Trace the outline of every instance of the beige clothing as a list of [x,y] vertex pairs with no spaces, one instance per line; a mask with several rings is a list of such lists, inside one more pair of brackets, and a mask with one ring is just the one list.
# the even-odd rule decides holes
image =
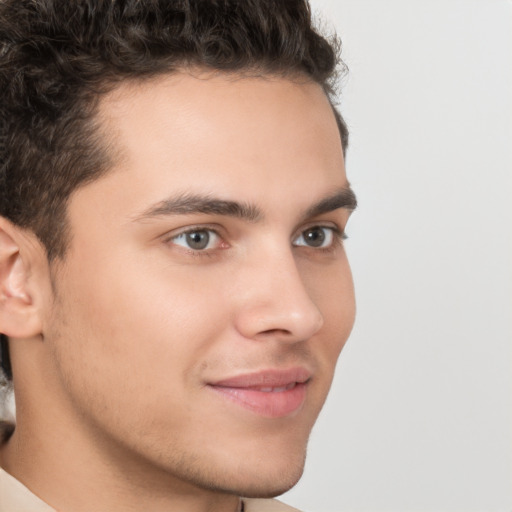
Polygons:
[[[17,480],[0,468],[0,512],[57,512],[45,503]],[[245,512],[299,512],[298,510],[282,503],[277,500],[244,499],[245,507]]]
[[0,512],[56,512],[37,497],[16,479],[0,468]]

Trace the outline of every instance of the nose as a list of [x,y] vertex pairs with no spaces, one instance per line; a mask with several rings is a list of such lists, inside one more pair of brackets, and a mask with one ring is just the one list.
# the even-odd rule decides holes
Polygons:
[[309,294],[292,253],[288,250],[278,254],[274,250],[272,255],[267,254],[253,259],[250,265],[245,264],[244,269],[245,276],[241,281],[242,289],[238,289],[238,309],[235,323],[238,331],[245,337],[251,339],[277,339],[291,343],[304,341],[310,338],[322,328],[324,320],[321,312]]

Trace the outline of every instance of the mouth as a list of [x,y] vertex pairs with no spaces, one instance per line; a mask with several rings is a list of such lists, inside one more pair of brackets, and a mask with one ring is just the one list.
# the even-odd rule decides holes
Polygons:
[[295,415],[302,407],[306,399],[308,385],[311,378],[310,372],[303,368],[293,368],[285,370],[273,369],[260,371],[255,373],[244,374],[207,384],[207,386],[234,405],[241,407],[263,417],[272,418],[278,418]]

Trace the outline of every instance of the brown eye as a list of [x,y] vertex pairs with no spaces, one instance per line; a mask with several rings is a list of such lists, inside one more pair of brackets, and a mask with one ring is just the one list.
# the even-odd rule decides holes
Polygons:
[[307,245],[314,247],[320,247],[324,244],[326,237],[324,230],[320,228],[313,228],[309,229],[303,233],[303,237]]

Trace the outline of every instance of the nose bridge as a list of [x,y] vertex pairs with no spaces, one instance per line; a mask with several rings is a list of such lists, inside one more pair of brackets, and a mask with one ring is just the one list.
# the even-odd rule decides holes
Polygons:
[[308,339],[316,333],[323,325],[323,318],[321,312],[309,294],[296,263],[291,247],[274,245],[267,246],[267,249],[252,257],[250,264],[245,267],[246,274],[244,287],[243,300],[238,313],[237,322],[238,328],[245,337],[253,338],[263,335],[275,335],[288,341],[299,341]]

